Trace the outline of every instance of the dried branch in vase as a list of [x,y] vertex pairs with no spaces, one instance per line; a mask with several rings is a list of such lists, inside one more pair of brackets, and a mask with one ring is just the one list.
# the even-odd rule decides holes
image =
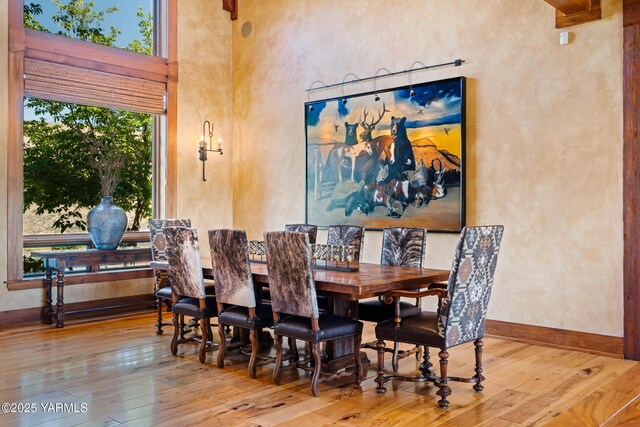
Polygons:
[[119,179],[121,169],[124,167],[126,160],[126,155],[118,150],[117,146],[111,144],[107,144],[100,140],[90,136],[85,137],[90,146],[89,150],[92,156],[91,165],[97,171],[100,178],[102,195],[106,197],[113,196]]

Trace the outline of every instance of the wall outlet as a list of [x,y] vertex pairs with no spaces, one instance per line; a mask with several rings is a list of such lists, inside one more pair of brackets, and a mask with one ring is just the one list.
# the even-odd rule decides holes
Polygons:
[[567,32],[561,32],[560,35],[560,45],[567,45],[569,42],[569,33]]

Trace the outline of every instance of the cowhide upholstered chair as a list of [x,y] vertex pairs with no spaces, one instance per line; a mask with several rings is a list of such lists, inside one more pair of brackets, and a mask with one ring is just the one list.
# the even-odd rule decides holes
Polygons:
[[354,361],[356,365],[356,383],[361,382],[362,370],[359,353],[363,324],[356,320],[329,314],[320,314],[318,309],[315,286],[311,264],[311,249],[307,233],[285,232],[265,232],[266,253],[274,319],[274,336],[276,348],[276,366],[274,372],[274,382],[279,385],[283,359],[282,346],[283,335],[311,343],[313,359],[313,373],[311,385],[313,395],[317,397],[321,365],[321,350],[323,342],[352,337],[354,342]]
[[[364,228],[359,226],[343,225],[331,225],[328,229],[327,245],[352,245],[356,247],[355,259],[360,260],[362,255],[362,251],[364,242]],[[324,310],[333,311],[330,301],[325,295],[319,295],[318,302],[319,307]]]
[[[305,224],[286,224],[285,227],[285,231],[289,231],[307,233],[311,244],[315,244],[317,236],[317,225]],[[268,287],[262,287],[261,289],[262,297],[265,301],[270,301],[270,292]]]
[[[392,227],[383,229],[383,235],[380,265],[422,268],[426,244],[426,230],[422,228],[404,227]],[[358,304],[358,318],[362,320],[379,323],[393,318],[395,306],[384,303],[382,297],[377,300],[363,301]],[[413,303],[399,301],[400,317],[405,317],[415,315],[421,311],[419,298]],[[411,351],[399,352],[398,342],[394,342],[392,365],[394,372],[398,372],[398,359],[409,356],[411,354],[419,352],[419,347]]]
[[307,233],[309,237],[310,244],[315,244],[317,236],[317,225],[303,224],[286,224],[285,227],[285,231],[289,231]]
[[[166,251],[167,245],[163,228],[166,226],[178,226],[191,227],[191,223],[190,219],[149,219],[149,228],[152,258],[153,261],[167,261]],[[163,314],[162,303],[166,304],[168,310],[171,310],[171,299],[172,301],[171,288],[166,273],[162,271],[154,269],[154,295],[156,299],[157,314],[156,333],[160,334],[164,333],[161,327],[171,325],[170,323],[163,323]]]
[[250,266],[248,242],[245,231],[235,230],[209,230],[208,235],[214,279],[218,312],[218,325],[221,344],[217,358],[218,368],[224,368],[225,348],[226,340],[225,327],[231,326],[249,330],[252,349],[248,369],[251,378],[256,378],[256,363],[259,356],[259,342],[258,333],[260,329],[273,326],[273,316],[270,305],[257,303]]
[[178,345],[188,341],[199,341],[193,338],[184,339],[184,315],[199,320],[201,332],[200,345],[198,354],[200,362],[205,363],[207,349],[214,349],[218,346],[212,344],[213,338],[211,329],[210,318],[216,316],[217,312],[216,297],[212,295],[206,295],[200,259],[197,233],[194,229],[185,227],[164,227],[167,244],[168,278],[172,288],[172,305],[174,332],[171,344],[171,351],[173,355],[177,354]]
[[[484,379],[482,365],[482,339],[485,333],[485,320],[500,248],[504,227],[499,226],[465,227],[462,231],[455,252],[454,259],[446,289],[434,288],[420,292],[406,291],[390,291],[385,296],[386,301],[393,301],[398,314],[400,297],[421,297],[431,295],[438,296],[440,302],[437,313],[423,311],[417,315],[403,318],[397,315],[391,320],[377,324],[375,329],[378,354],[377,391],[380,395],[386,391],[385,382],[396,379],[419,382],[430,381],[435,383],[439,388],[438,394],[441,398],[438,402],[439,407],[446,408],[450,405],[447,397],[452,393],[448,383],[451,380],[474,383],[473,389],[479,393],[485,387],[481,384]],[[428,352],[424,351],[424,361],[420,367],[421,377],[401,377],[396,375],[386,376],[384,368],[385,341],[396,341],[437,348],[439,349],[440,369],[439,378],[431,368]],[[449,376],[447,371],[448,357],[448,349],[470,341],[474,341],[476,362],[474,376],[470,378],[461,378]]]
[[328,229],[327,245],[352,245],[356,247],[355,259],[360,260],[363,248],[365,231],[363,227],[347,225],[331,225]]

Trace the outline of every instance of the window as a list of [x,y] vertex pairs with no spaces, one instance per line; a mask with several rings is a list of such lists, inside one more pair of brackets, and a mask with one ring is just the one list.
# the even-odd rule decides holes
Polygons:
[[155,20],[156,10],[153,0],[138,0],[132,1],[110,0],[96,0],[92,1],[78,0],[24,0],[24,27],[107,46],[115,47],[152,56],[155,52],[154,45]]
[[[8,245],[25,251],[10,251],[8,259],[8,283],[20,282],[24,274],[39,270],[24,257],[33,247],[81,246],[89,244],[85,221],[87,211],[99,203],[101,193],[96,171],[90,167],[89,153],[98,144],[113,146],[128,156],[114,198],[128,213],[130,230],[142,230],[148,217],[171,215],[175,208],[176,102],[177,93],[176,30],[177,0],[139,0],[128,2],[109,0],[39,0],[35,1],[9,0],[9,53],[10,71],[9,98],[12,112],[9,118],[9,171],[10,181],[8,194],[9,210]],[[148,239],[141,231],[125,235],[125,243],[135,243]]]
[[[94,154],[97,149],[110,150],[124,156],[124,162],[114,196],[115,203],[125,210],[129,219],[127,230],[136,231],[146,228],[146,219],[152,215],[152,185],[153,115],[117,109],[110,109],[58,102],[28,97],[25,101],[23,178],[24,196],[23,233],[27,241],[24,246],[24,274],[41,272],[41,260],[30,259],[29,254],[33,248],[28,246],[31,239],[40,247],[37,236],[58,233],[82,233],[86,231],[86,220],[88,211],[99,203],[101,195],[100,179],[97,171],[92,164],[95,160]],[[52,250],[60,246],[49,246]]]

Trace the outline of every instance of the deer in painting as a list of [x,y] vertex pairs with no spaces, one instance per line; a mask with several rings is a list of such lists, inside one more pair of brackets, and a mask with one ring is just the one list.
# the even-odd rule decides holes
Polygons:
[[[446,195],[446,189],[444,179],[445,174],[446,170],[446,166],[444,166],[439,158],[434,158],[431,163],[431,167],[434,172],[434,180],[433,185],[431,191],[431,199],[440,199]],[[436,160],[438,164],[436,167]]]

